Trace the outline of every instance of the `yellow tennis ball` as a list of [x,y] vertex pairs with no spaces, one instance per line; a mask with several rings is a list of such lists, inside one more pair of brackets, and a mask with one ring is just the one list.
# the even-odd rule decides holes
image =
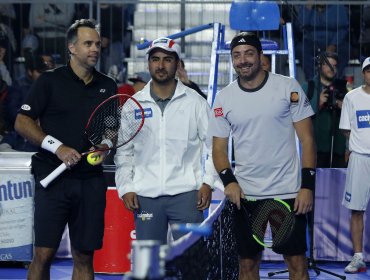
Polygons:
[[91,153],[87,155],[87,162],[91,165],[97,165],[101,163],[102,163],[103,159],[103,158],[100,154],[96,153]]

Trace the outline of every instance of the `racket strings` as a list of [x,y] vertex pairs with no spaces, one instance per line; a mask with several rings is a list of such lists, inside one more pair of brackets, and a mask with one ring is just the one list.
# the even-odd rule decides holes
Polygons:
[[120,114],[121,108],[117,99],[113,98],[108,100],[99,106],[94,112],[94,113],[90,119],[88,125],[85,130],[89,140],[92,144],[97,145],[101,143],[105,139],[109,139],[112,143],[116,143],[117,134],[119,123],[116,116]]
[[123,95],[115,95],[104,102],[94,111],[85,130],[89,141],[94,145],[100,144],[103,140],[108,139],[111,143],[113,147],[119,147],[131,140],[139,131],[143,123],[143,110],[136,100],[135,100],[129,96]]
[[287,241],[290,236],[294,223],[294,218],[284,205],[280,203],[276,203],[276,205],[270,209],[269,221],[272,233],[272,237],[274,246],[276,247],[280,246]]
[[253,211],[251,221],[252,230],[256,237],[263,243],[268,223],[271,229],[273,247],[278,247],[285,243],[289,237],[292,231],[294,224],[294,216],[286,206],[281,203],[277,201],[271,200],[267,200],[263,201],[257,201],[258,204]]
[[269,214],[266,210],[263,202],[257,202],[259,203],[255,209],[253,211],[251,221],[252,230],[255,236],[261,241],[263,241],[265,233],[267,226]]
[[142,126],[144,122],[144,111],[136,100],[130,98],[125,101],[121,108],[120,127],[121,125],[120,133],[118,139],[117,147],[125,144],[131,140],[138,133]]

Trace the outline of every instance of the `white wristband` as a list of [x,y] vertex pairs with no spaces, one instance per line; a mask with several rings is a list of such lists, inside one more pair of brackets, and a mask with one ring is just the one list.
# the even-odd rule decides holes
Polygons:
[[109,139],[103,139],[103,142],[102,140],[101,144],[105,144],[108,145],[109,148],[112,148],[113,146],[113,144],[111,140]]
[[44,149],[53,153],[54,155],[57,150],[63,143],[61,142],[57,139],[49,135],[47,135],[43,140],[41,146]]

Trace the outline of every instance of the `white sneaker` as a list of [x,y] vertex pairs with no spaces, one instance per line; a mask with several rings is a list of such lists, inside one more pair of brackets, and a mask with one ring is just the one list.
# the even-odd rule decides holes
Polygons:
[[363,259],[356,255],[354,255],[350,263],[345,267],[344,272],[347,273],[355,273],[366,272],[367,268],[365,263],[363,260]]

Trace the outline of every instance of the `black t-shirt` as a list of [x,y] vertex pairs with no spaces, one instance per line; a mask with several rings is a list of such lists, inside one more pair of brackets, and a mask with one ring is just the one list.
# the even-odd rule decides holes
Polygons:
[[[80,152],[85,152],[92,146],[84,136],[84,129],[89,117],[95,108],[103,101],[110,96],[116,94],[117,90],[116,83],[110,78],[95,70],[93,73],[93,80],[87,85],[74,73],[70,65],[66,65],[44,73],[39,78],[32,86],[28,97],[26,101],[22,106],[20,112],[21,113],[39,121],[42,129],[45,133],[54,137],[59,140],[64,144],[73,148]],[[32,167],[35,174],[47,174],[53,170],[62,163],[56,156],[50,152],[40,148],[39,152],[32,158]],[[64,172],[63,176],[70,176],[78,178],[83,178],[97,172],[102,172],[102,166],[91,166],[83,158],[78,164],[71,169]]]

